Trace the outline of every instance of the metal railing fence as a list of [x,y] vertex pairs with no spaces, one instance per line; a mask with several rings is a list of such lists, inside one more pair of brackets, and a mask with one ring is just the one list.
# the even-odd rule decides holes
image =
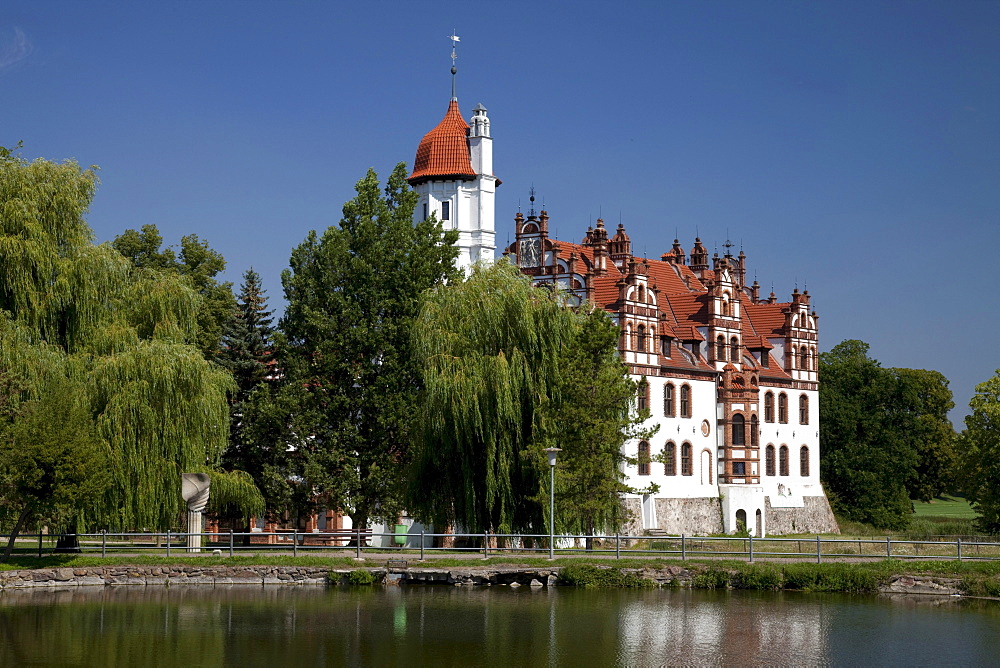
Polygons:
[[[123,554],[176,556],[260,554],[264,555],[287,554],[294,556],[313,554],[352,556],[359,559],[364,555],[418,555],[421,561],[428,557],[525,556],[548,553],[548,535],[443,533],[416,532],[404,534],[361,531],[309,532],[293,530],[278,532],[231,532],[191,534],[168,531],[162,532],[77,534],[79,553],[104,557]],[[554,550],[556,557],[595,556],[617,559],[639,557],[702,557],[804,561],[881,559],[1000,560],[1000,542],[966,541],[961,535],[953,540],[909,540],[896,538],[778,537],[757,538],[734,536],[649,536],[621,535],[608,536],[556,535]],[[59,534],[20,534],[14,554],[53,554]],[[200,536],[201,547],[188,547],[188,538]],[[5,543],[10,536],[0,534],[0,539]],[[592,549],[585,549],[588,538]],[[403,545],[392,545],[398,539]]]

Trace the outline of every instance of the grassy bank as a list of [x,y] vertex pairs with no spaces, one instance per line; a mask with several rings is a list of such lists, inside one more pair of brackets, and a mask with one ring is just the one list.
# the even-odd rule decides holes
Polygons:
[[[896,576],[919,576],[960,581],[959,587],[966,595],[1000,597],[1000,563],[928,562],[918,565],[895,560],[886,561],[856,564],[836,563],[819,564],[809,563],[777,564],[744,562],[685,564],[688,573],[679,574],[666,586],[688,586],[701,589],[731,589],[771,591],[790,590],[814,592],[877,593]],[[563,569],[560,578],[561,584],[586,587],[619,587],[642,588],[659,586],[653,579],[633,571],[582,564],[573,564]]]
[[[560,584],[580,587],[649,588],[663,586],[688,586],[705,589],[792,590],[819,592],[874,593],[897,576],[919,576],[960,581],[960,590],[968,595],[1000,597],[1000,562],[946,561],[913,562],[894,559],[860,563],[748,563],[740,561],[653,559],[623,559],[613,561],[580,557],[557,559],[507,557],[484,560],[454,559],[435,559],[422,564],[410,562],[409,567],[424,567],[439,570],[451,569],[516,568],[547,570],[559,569]],[[373,580],[365,575],[369,569],[384,567],[384,562],[377,560],[357,560],[349,558],[271,556],[141,557],[101,558],[84,556],[63,555],[41,558],[17,557],[0,566],[2,570],[22,569],[145,566],[181,567],[252,566],[318,567],[354,571],[352,584],[370,584]]]

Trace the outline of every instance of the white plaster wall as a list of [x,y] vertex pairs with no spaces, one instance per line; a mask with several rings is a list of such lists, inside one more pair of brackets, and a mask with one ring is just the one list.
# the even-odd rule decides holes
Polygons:
[[[820,483],[819,412],[819,392],[812,390],[790,390],[761,386],[761,409],[759,415],[761,422],[760,449],[761,483],[772,500],[782,492],[805,496],[822,496],[823,492]],[[763,395],[769,390],[775,393],[775,418],[778,418],[778,395],[783,391],[789,396],[789,420],[787,424],[763,422]],[[809,398],[809,425],[799,425],[798,398],[803,393]],[[766,475],[765,457],[767,444],[775,445],[775,476]],[[781,476],[779,454],[781,444],[789,447],[789,476]],[[800,447],[805,444],[809,449],[809,476],[800,476]],[[783,485],[783,489],[779,491],[779,485]]]
[[[714,382],[689,380],[655,376],[645,378],[650,386],[650,407],[651,417],[643,424],[643,428],[660,427],[649,440],[651,457],[662,455],[666,441],[673,441],[676,445],[676,476],[664,475],[664,464],[656,461],[650,463],[650,476],[639,476],[637,466],[626,466],[627,484],[636,488],[644,488],[655,482],[660,488],[654,497],[693,498],[718,496],[717,474],[712,470],[712,484],[702,483],[702,450],[708,448],[713,464],[717,459],[718,453],[716,427],[716,391]],[[667,382],[674,382],[678,417],[670,418],[664,416],[663,388]],[[680,387],[686,383],[692,388],[692,418],[680,418]],[[681,475],[680,450],[684,440],[692,444],[692,476]],[[634,457],[638,451],[639,440],[630,440],[623,447],[628,455]],[[702,435],[701,426],[703,420],[709,420],[710,432],[708,436]],[[634,381],[642,378],[634,376]]]

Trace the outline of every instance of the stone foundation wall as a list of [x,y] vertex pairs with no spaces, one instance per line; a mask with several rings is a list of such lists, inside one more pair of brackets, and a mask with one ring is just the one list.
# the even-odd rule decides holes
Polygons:
[[0,589],[36,587],[56,587],[98,585],[194,585],[252,584],[256,585],[275,584],[318,585],[326,584],[329,568],[307,567],[245,566],[241,567],[139,566],[94,567],[38,569],[34,570],[0,571]]
[[670,534],[703,535],[723,532],[721,505],[720,499],[716,497],[705,497],[701,498],[655,498],[657,524],[659,529]]
[[637,498],[623,498],[622,502],[627,520],[621,530],[622,535],[639,536],[643,535],[641,508],[641,500]]
[[778,535],[800,533],[830,533],[839,534],[840,532],[828,500],[825,496],[803,496],[804,508],[772,508],[769,497],[765,497],[765,522],[767,535]]

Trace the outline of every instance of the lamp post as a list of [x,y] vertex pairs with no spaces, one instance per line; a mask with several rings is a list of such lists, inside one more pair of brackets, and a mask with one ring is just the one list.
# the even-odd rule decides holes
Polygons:
[[550,523],[549,560],[554,560],[554,471],[556,464],[557,454],[562,449],[555,447],[550,447],[543,450],[547,454],[550,467]]

